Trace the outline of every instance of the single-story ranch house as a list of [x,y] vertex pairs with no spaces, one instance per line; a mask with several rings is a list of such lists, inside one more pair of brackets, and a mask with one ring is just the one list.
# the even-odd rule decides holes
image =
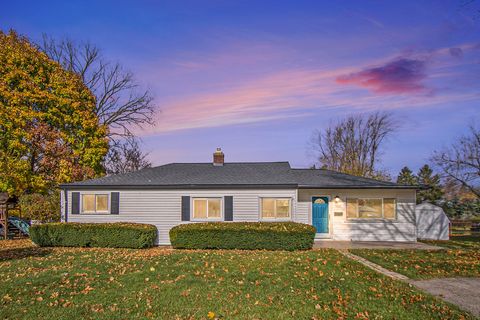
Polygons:
[[291,221],[314,225],[317,231],[317,238],[360,241],[416,241],[415,203],[417,187],[403,185],[354,176],[324,169],[292,169],[288,162],[264,162],[224,163],[224,153],[218,148],[213,157],[213,163],[174,163],[128,173],[62,185],[62,220],[69,222],[133,222],[154,224],[158,229],[158,245],[169,245],[169,230],[178,224],[211,221],[245,221],[252,222]]

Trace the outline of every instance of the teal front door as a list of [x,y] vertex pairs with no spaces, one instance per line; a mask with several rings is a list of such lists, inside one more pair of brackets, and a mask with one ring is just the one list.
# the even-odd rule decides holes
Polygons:
[[316,229],[318,233],[329,233],[328,226],[328,197],[312,197],[312,224]]

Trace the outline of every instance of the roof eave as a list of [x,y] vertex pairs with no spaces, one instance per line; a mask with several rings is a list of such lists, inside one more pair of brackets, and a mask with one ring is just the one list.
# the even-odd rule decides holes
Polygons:
[[97,189],[168,189],[172,190],[185,189],[253,189],[257,188],[262,189],[296,189],[298,185],[294,184],[189,184],[167,185],[149,185],[145,184],[141,185],[119,185],[113,184],[105,185],[93,184],[89,185],[83,184],[61,184],[60,187],[62,189],[76,190]]
[[416,190],[423,189],[425,186],[399,185],[368,186],[352,185],[338,185],[334,186],[316,185],[279,184],[201,184],[155,185],[150,185],[146,184],[142,185],[131,185],[111,184],[107,185],[91,184],[74,184],[61,184],[59,188],[72,190],[75,189],[79,190],[94,189],[169,189],[173,190],[184,189],[261,189],[322,189],[397,189]]
[[316,185],[299,185],[298,188],[301,189],[404,189],[417,190],[422,188],[420,186],[404,185],[383,185],[371,186],[349,185],[338,185],[334,186]]

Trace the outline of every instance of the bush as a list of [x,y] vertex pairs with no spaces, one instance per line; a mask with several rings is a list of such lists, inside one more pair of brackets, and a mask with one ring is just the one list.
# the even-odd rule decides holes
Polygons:
[[45,195],[36,193],[34,194],[28,194],[22,195],[19,199],[19,204],[22,211],[22,218],[30,220],[38,220],[44,222],[55,222],[60,221],[60,191],[53,191],[52,193]]
[[315,233],[315,228],[309,225],[291,222],[214,222],[210,223],[198,223],[182,224],[171,229],[169,234],[171,243],[174,248],[191,249],[237,249],[254,250],[258,249],[275,250],[286,250],[290,251],[311,249],[314,241]]
[[51,246],[82,247],[101,247],[124,248],[144,248],[154,246],[157,234],[157,230],[155,226],[147,224],[125,223],[48,223],[46,224],[32,225],[30,228],[30,235],[33,242],[42,247]]

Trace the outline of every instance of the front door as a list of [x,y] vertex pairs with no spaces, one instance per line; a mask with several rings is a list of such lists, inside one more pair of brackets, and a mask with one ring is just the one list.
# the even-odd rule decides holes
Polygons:
[[318,233],[329,233],[328,226],[328,197],[312,197],[312,224],[316,229]]

